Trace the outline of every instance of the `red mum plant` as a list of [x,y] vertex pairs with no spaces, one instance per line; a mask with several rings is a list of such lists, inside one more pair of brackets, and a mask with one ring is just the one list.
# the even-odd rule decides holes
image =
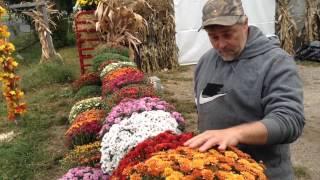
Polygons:
[[141,83],[145,81],[145,78],[144,73],[137,69],[132,67],[126,67],[122,68],[119,68],[105,76],[102,81],[102,93],[103,95],[107,95],[113,93],[118,90],[122,87],[126,85],[131,84]]
[[123,100],[126,99],[138,99],[144,97],[158,97],[155,90],[151,84],[133,84],[124,87],[106,97],[106,103],[108,106],[109,107],[113,107],[118,104]]
[[105,110],[91,109],[91,110],[83,112],[76,116],[76,117],[70,128],[69,128],[65,134],[66,138],[67,146],[72,147],[75,145],[81,145],[93,142],[93,141],[97,140],[97,135],[100,130],[102,126],[101,121],[105,118],[106,114]]
[[188,140],[193,136],[192,133],[186,133],[178,135],[175,134],[169,131],[166,132],[162,133],[159,134],[159,135],[152,138],[146,140],[141,143],[140,143],[123,158],[120,162],[118,167],[113,173],[111,179],[118,180],[126,180],[126,176],[122,174],[125,169],[129,167],[131,167],[150,158],[153,154],[157,152],[176,148],[181,145]]
[[89,73],[85,74],[81,76],[80,77],[80,78],[72,83],[72,87],[75,92],[79,90],[81,87],[89,85],[101,85],[101,81],[99,75],[100,74],[94,73]]

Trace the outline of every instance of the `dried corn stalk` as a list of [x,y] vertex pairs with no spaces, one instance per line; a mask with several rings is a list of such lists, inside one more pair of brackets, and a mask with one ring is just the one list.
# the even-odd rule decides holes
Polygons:
[[306,6],[305,25],[305,37],[304,39],[307,44],[310,42],[320,39],[320,2],[318,1],[310,0],[306,0]]
[[175,34],[175,30],[174,7],[173,0],[146,0],[147,5],[140,5],[136,6],[136,12],[140,14],[147,20],[148,24],[148,34],[143,37],[143,44],[140,50],[141,50],[140,62],[137,63],[140,68],[147,72],[152,72],[161,70],[166,68],[171,69],[178,67],[178,49],[176,43]]
[[[55,4],[51,3],[52,2],[47,2],[45,5],[37,6],[36,10],[22,12],[32,18],[35,25],[35,28],[38,33],[40,41],[42,48],[42,56],[40,62],[41,63],[46,62],[50,60],[55,60],[59,59],[62,60],[62,58],[59,53],[56,52],[52,42],[52,38],[51,36],[52,32],[50,29],[50,25],[54,26],[52,27],[56,27],[56,26],[55,22],[51,20],[50,15],[60,15],[59,11],[54,9]],[[42,1],[40,0],[36,1],[40,3]]]
[[[109,47],[116,47],[120,45],[129,47],[129,49],[134,50],[137,54],[139,53],[138,46],[142,42],[137,37],[139,33],[145,34],[146,32],[147,23],[143,17],[138,14],[134,12],[132,6],[138,2],[131,1],[131,4],[129,1],[113,0],[101,0],[98,5],[95,14],[97,18],[98,22],[96,24],[96,30],[101,33],[103,40],[107,43]],[[140,0],[139,2],[144,2]]]
[[277,10],[278,17],[277,22],[279,26],[278,31],[278,35],[280,39],[281,45],[281,47],[289,53],[289,54],[294,55],[295,53],[294,47],[296,38],[298,34],[296,24],[292,17],[290,13],[290,9],[287,1],[278,1],[278,5]]

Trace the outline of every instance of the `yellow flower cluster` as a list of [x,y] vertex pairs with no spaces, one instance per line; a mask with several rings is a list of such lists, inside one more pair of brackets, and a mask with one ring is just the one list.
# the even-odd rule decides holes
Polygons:
[[98,4],[100,0],[77,0],[77,4],[78,3],[80,7],[89,6],[94,6]]
[[230,147],[225,151],[220,151],[213,149],[203,153],[187,147],[178,147],[177,149],[173,149],[166,151],[159,152],[144,162],[142,162],[132,167],[129,167],[124,170],[125,175],[132,180],[141,180],[145,177],[156,178],[163,177],[167,180],[192,180],[201,179],[210,180],[214,179],[225,180],[266,180],[267,178],[264,172],[265,169],[263,165],[257,163],[248,155],[235,148]]
[[[7,102],[8,116],[8,120],[14,120],[20,115],[26,111],[26,104],[20,102],[24,95],[24,93],[16,87],[19,79],[21,78],[15,74],[15,70],[19,64],[15,60],[11,55],[15,50],[15,46],[11,43],[7,42],[7,38],[11,35],[8,31],[8,27],[0,24],[0,64],[1,68],[0,73],[0,80],[2,83],[3,94]],[[6,12],[6,10],[0,6],[0,19]]]
[[98,164],[100,160],[101,156],[100,150],[101,146],[101,142],[100,141],[96,141],[96,142],[90,144],[78,146],[74,147],[76,148],[69,153],[68,153],[62,161],[62,163],[63,165],[68,167],[85,166],[94,166]]
[[6,10],[2,7],[0,5],[0,17],[6,14]]
[[8,38],[10,36],[10,32],[8,31],[8,27],[4,25],[1,26],[0,24],[0,38]]

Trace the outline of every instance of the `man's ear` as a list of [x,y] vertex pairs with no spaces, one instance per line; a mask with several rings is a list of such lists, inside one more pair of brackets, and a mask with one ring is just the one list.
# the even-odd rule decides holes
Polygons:
[[244,29],[248,30],[249,27],[248,22],[248,18],[249,17],[245,16],[245,20],[243,24],[244,26],[243,25]]

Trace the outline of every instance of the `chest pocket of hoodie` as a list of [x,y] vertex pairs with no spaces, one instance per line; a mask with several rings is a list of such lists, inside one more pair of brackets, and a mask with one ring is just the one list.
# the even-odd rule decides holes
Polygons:
[[[210,129],[224,128],[237,125],[255,120],[257,120],[262,117],[261,110],[259,103],[259,100],[257,96],[257,92],[247,88],[243,89],[239,89],[235,90],[233,89],[226,91],[222,92],[222,94],[218,94],[216,98],[209,100],[211,99],[206,98],[207,101],[204,101],[200,93],[198,102],[199,126],[200,130],[203,129]],[[204,102],[206,103],[201,103],[201,101]]]
[[210,129],[220,129],[225,128],[236,125],[240,123],[237,119],[236,114],[230,105],[229,101],[232,96],[232,90],[228,91],[222,91],[222,92],[210,97],[204,97],[202,92],[201,92],[198,98],[198,107],[199,127],[200,131],[202,131]]

